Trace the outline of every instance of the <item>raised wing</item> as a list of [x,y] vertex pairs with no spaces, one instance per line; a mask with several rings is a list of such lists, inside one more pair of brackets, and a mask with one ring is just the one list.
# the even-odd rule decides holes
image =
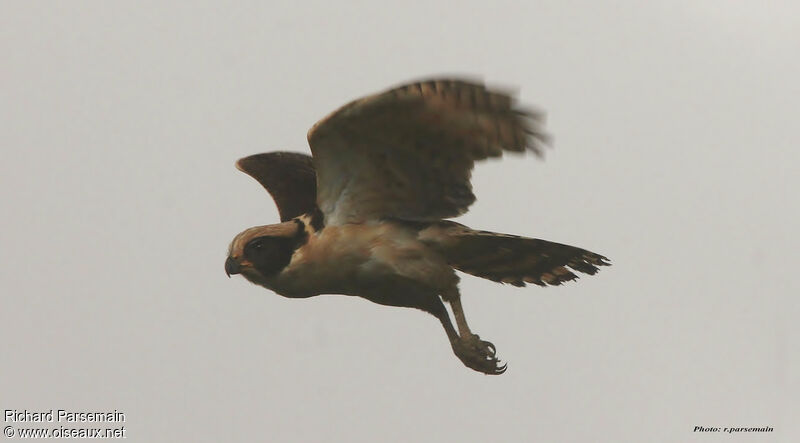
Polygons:
[[236,165],[238,169],[256,179],[272,196],[278,208],[281,221],[286,221],[303,214],[311,212],[316,209],[316,178],[312,158],[307,155],[289,152],[273,152],[249,156],[238,160]]
[[461,215],[475,201],[470,182],[472,168],[476,160],[499,156],[505,151],[522,152],[529,149],[540,156],[546,137],[541,128],[542,114],[520,110],[510,95],[488,90],[484,85],[460,80],[431,80],[402,86],[349,103],[316,124],[309,132],[308,137],[317,173],[318,205],[325,215],[327,225],[387,218],[421,221],[430,221]]

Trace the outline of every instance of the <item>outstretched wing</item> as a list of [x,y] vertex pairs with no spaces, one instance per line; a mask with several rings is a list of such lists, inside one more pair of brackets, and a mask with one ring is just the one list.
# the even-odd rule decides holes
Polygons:
[[311,212],[316,209],[316,178],[312,158],[307,155],[289,152],[272,152],[249,156],[238,160],[236,165],[238,169],[256,179],[272,196],[278,208],[281,221],[286,221],[303,214]]
[[470,184],[471,172],[476,160],[499,156],[505,151],[522,152],[529,149],[539,155],[546,138],[541,128],[542,114],[520,111],[511,95],[487,89],[484,85],[460,80],[431,80],[407,85],[351,102],[317,123],[309,132],[308,138],[317,172],[318,206],[326,216],[326,224],[338,224],[388,218],[421,221],[431,221],[462,215],[475,200]]
[[477,231],[451,221],[442,221],[429,226],[420,232],[420,239],[429,244],[441,253],[454,268],[466,273],[498,282],[521,286],[530,283],[542,286],[549,285],[558,285],[578,278],[576,272],[592,275],[598,272],[599,267],[611,265],[607,258],[599,254],[573,246],[543,240],[485,231]]

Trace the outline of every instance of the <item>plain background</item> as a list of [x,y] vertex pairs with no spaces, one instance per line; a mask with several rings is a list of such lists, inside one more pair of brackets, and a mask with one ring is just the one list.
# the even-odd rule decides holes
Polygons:
[[[556,441],[571,442],[800,441],[798,331],[799,189],[800,11],[796,2],[690,1],[653,2],[297,2],[293,5],[264,2],[3,2],[0,17],[0,147],[2,334],[1,409],[124,410],[129,441],[425,442]],[[471,328],[495,344],[510,369],[501,377],[483,376],[464,367],[453,355],[438,321],[422,312],[384,307],[341,296],[290,301],[222,272],[228,242],[245,227],[277,221],[275,206],[257,183],[232,167],[238,157],[276,149],[307,152],[306,132],[315,121],[351,99],[412,79],[449,74],[480,76],[492,85],[518,88],[521,102],[545,109],[555,142],[544,161],[515,155],[478,165],[473,178],[478,201],[460,221],[476,228],[527,235],[585,247],[608,256],[614,266],[564,287],[516,289],[465,276],[461,287]],[[692,433],[694,426],[773,426],[774,433],[733,435]]]

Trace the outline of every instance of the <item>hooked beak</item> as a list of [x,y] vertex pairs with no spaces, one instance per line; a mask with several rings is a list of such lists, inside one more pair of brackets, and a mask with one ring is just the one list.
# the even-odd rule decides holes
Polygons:
[[230,278],[231,275],[239,274],[241,270],[241,267],[237,260],[233,259],[232,257],[228,257],[225,262],[225,269],[226,275]]

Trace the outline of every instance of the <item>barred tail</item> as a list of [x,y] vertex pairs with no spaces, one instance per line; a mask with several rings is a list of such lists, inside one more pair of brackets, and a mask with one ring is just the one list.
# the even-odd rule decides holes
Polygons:
[[453,267],[465,273],[498,282],[521,286],[530,283],[542,286],[555,285],[579,278],[573,271],[593,275],[598,272],[600,266],[611,265],[606,257],[580,248],[542,240],[485,231],[476,231],[454,222],[440,222],[420,232],[420,239],[428,242],[443,254]]

